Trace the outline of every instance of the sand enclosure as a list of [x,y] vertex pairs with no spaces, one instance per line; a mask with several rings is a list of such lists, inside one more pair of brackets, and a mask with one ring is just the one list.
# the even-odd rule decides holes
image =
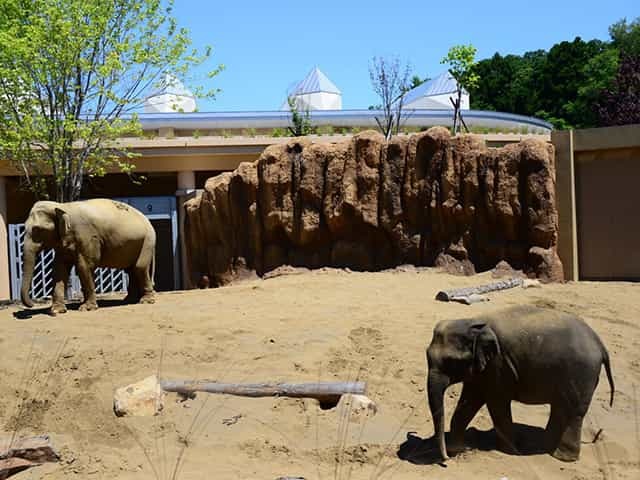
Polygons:
[[[0,431],[11,432],[19,425],[24,434],[49,433],[62,453],[62,462],[18,473],[16,479],[104,478],[109,479],[271,479],[289,475],[312,479],[359,478],[600,479],[640,479],[640,285],[628,283],[589,283],[548,284],[538,289],[514,289],[489,295],[491,301],[471,306],[434,301],[437,290],[493,281],[490,273],[467,277],[452,276],[429,269],[404,268],[376,273],[358,273],[329,269],[246,282],[216,289],[159,294],[156,305],[108,305],[95,312],[72,312],[54,318],[38,313],[26,319],[15,306],[0,311]],[[493,449],[494,433],[485,408],[472,423],[467,442],[476,447],[452,460],[445,468],[436,463],[435,445],[425,440],[434,433],[425,397],[425,349],[437,320],[471,315],[517,304],[532,304],[580,314],[598,332],[609,349],[617,391],[613,408],[608,408],[609,388],[603,371],[583,432],[583,442],[589,442],[600,428],[604,430],[596,444],[584,444],[578,463],[562,463],[539,451],[541,431],[547,420],[548,408],[512,404],[523,456],[509,456]],[[350,415],[346,409],[320,410],[314,401],[282,398],[255,399],[199,394],[196,399],[180,403],[175,395],[167,397],[165,410],[155,418],[116,418],[112,411],[113,390],[157,372],[167,378],[205,378],[232,382],[275,381],[362,380],[368,383],[368,395],[378,403],[376,416]],[[452,386],[446,394],[447,426],[461,388]],[[174,477],[177,458],[181,465]],[[18,408],[23,396],[26,408]]]

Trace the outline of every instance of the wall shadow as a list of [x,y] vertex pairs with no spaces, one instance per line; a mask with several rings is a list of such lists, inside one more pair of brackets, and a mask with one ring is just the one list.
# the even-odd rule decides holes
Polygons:
[[[442,464],[442,459],[439,452],[437,442],[434,436],[427,438],[421,438],[413,432],[408,432],[405,441],[400,446],[397,453],[399,459],[418,465],[427,465]],[[547,453],[544,445],[545,441],[543,428],[514,423],[514,429],[517,454],[527,456]],[[465,446],[473,450],[488,451],[496,449],[496,434],[495,429],[484,431],[471,427],[465,433]],[[449,433],[445,433],[445,440],[449,443]]]

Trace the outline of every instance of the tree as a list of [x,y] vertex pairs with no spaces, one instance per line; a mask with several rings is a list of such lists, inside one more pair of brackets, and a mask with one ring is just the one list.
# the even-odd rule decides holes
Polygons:
[[463,89],[470,90],[476,87],[480,78],[474,69],[475,63],[475,57],[477,50],[473,45],[458,45],[450,48],[447,55],[440,62],[449,65],[449,72],[456,81],[456,99],[452,101],[454,108],[454,114],[452,130],[454,134],[458,133],[460,126],[464,122],[461,115],[461,99]]
[[624,55],[621,60],[619,68],[612,87],[603,91],[596,105],[600,126],[609,126],[631,124],[640,124],[640,54],[636,55]]
[[381,100],[381,108],[383,115],[382,119],[374,117],[382,134],[388,139],[399,131],[402,119],[403,99],[404,94],[408,91],[409,85],[410,65],[401,65],[399,58],[388,59],[377,57],[372,58],[369,68],[370,79],[374,90]]
[[288,128],[293,136],[302,136],[309,135],[312,131],[309,107],[303,108],[302,110],[296,101],[295,96],[289,96],[287,99],[288,104],[291,115],[291,124]]
[[612,45],[619,50],[622,54],[633,55],[640,55],[640,17],[630,22],[627,22],[626,18],[615,23],[609,27],[609,32]]
[[[0,0],[0,112],[4,117],[0,130],[0,155],[13,163],[23,175],[27,186],[39,196],[47,198],[47,186],[52,189],[58,202],[78,199],[85,177],[102,176],[112,167],[130,173],[132,154],[117,145],[114,139],[140,132],[140,125],[135,113],[151,88],[157,87],[166,74],[184,77],[190,70],[210,57],[211,48],[200,52],[192,48],[188,30],[179,27],[171,14],[173,0]],[[217,91],[198,88],[193,92],[198,96],[213,97]],[[208,73],[209,79],[220,71],[221,65]]]

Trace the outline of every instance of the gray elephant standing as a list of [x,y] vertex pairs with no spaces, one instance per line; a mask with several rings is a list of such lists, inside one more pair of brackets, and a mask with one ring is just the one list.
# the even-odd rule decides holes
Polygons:
[[25,306],[32,307],[33,303],[29,294],[36,257],[43,248],[55,249],[54,273],[54,287],[51,310],[52,314],[66,312],[64,296],[71,268],[75,265],[81,283],[84,299],[79,310],[93,310],[97,308],[93,271],[97,267],[108,267],[126,270],[129,275],[128,302],[154,303],[153,271],[155,264],[156,233],[148,219],[139,211],[123,203],[106,199],[94,199],[83,201],[61,203],[46,201],[36,202],[30,212],[25,227],[21,297]]
[[[427,350],[428,374],[427,391],[436,437],[442,457],[447,460],[447,447],[453,455],[463,449],[465,429],[481,407],[486,404],[497,434],[498,447],[508,452],[515,453],[511,401],[515,400],[527,404],[551,404],[551,413],[545,432],[547,451],[560,460],[573,462],[579,458],[582,424],[598,382],[601,366],[604,365],[611,389],[610,405],[613,401],[615,388],[611,372],[608,352],[595,332],[581,319],[565,313],[525,306],[513,308],[494,314],[471,319],[441,321],[435,326],[432,341]],[[444,392],[448,386],[463,381],[463,389],[451,421],[451,441],[446,446],[444,432]]]

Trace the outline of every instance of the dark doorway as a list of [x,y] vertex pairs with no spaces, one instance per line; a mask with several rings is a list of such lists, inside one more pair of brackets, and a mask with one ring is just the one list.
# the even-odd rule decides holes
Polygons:
[[159,219],[155,220],[150,220],[156,232],[156,252],[155,275],[154,279],[156,291],[170,291],[175,289],[174,280],[174,264],[173,259],[174,257],[172,235],[172,225],[170,219]]

